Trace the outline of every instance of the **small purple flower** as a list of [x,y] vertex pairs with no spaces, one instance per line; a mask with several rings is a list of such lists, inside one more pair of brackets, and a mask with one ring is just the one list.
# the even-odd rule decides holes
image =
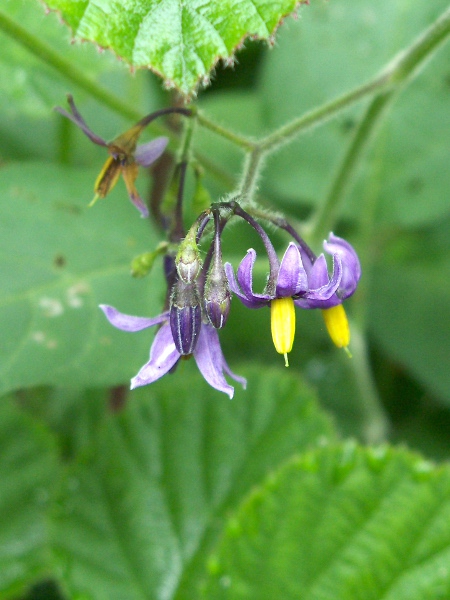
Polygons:
[[330,233],[328,241],[324,241],[324,250],[333,257],[333,272],[331,278],[328,273],[327,263],[323,253],[313,261],[301,247],[300,250],[308,280],[308,292],[294,299],[294,303],[299,307],[308,309],[319,308],[323,309],[330,308],[339,304],[355,292],[361,275],[361,269],[359,260],[355,250],[347,241]]
[[[145,364],[131,381],[131,389],[152,383],[171,371],[178,361],[181,355],[176,347],[169,322],[169,312],[165,312],[154,318],[148,318],[131,316],[121,313],[111,306],[101,305],[100,306],[110,323],[117,328],[129,332],[135,332],[156,325],[162,325],[156,334],[151,348],[149,361]],[[228,394],[231,400],[234,394],[234,388],[226,382],[224,373],[246,388],[246,380],[231,371],[222,352],[217,332],[213,325],[202,323],[193,355],[199,369],[207,383],[217,390]]]
[[231,263],[225,263],[225,269],[231,290],[237,295],[243,304],[249,308],[259,308],[270,305],[272,300],[304,294],[308,289],[307,274],[303,266],[301,254],[297,246],[291,241],[275,274],[271,272],[272,278],[267,282],[264,294],[253,293],[253,268],[256,258],[256,253],[254,249],[248,249],[247,254],[241,262],[237,270],[237,282]]
[[72,113],[70,113],[58,106],[55,110],[78,126],[93,143],[107,148],[110,155],[104,165],[95,183],[94,190],[96,195],[93,202],[98,198],[103,198],[112,190],[121,174],[124,180],[131,201],[140,212],[143,217],[148,217],[149,213],[146,205],[140,197],[134,183],[138,174],[138,166],[148,167],[162,155],[169,141],[167,137],[159,137],[147,143],[137,146],[137,141],[141,133],[153,116],[145,117],[130,129],[109,143],[97,135],[89,128],[76,107],[71,95],[68,95],[68,102]]

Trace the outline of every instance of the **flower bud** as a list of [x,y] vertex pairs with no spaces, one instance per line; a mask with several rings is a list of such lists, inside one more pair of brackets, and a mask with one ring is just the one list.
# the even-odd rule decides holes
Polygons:
[[169,321],[174,342],[178,352],[182,355],[187,355],[192,354],[195,348],[200,330],[201,324],[201,309],[198,292],[195,283],[187,284],[181,280],[177,280],[174,285],[171,298]]
[[158,252],[147,252],[137,256],[132,260],[131,267],[131,275],[137,278],[141,278],[147,275],[151,270],[155,261]]
[[194,240],[186,237],[180,245],[178,253],[177,252],[176,263],[177,271],[179,276],[182,281],[188,284],[193,283],[197,278],[201,270],[202,264],[198,247]]
[[205,311],[211,324],[217,329],[222,328],[225,324],[229,315],[231,300],[231,294],[224,268],[222,263],[213,259],[211,267],[206,278],[204,292],[204,301]]

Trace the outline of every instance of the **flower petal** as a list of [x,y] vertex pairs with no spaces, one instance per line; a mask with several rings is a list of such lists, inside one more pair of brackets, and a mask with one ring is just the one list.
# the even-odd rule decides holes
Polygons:
[[356,252],[352,246],[345,240],[336,236],[332,233],[330,233],[328,242],[324,240],[324,249],[329,253],[340,257],[342,264],[342,274],[339,286],[338,294],[341,299],[346,298],[354,293],[361,275],[361,267],[359,259]]
[[272,296],[268,294],[255,294],[252,288],[253,268],[256,258],[256,253],[254,249],[249,249],[240,264],[237,271],[237,279],[242,290],[243,296],[238,294],[245,306],[253,309],[267,306],[272,298]]
[[149,211],[147,206],[141,198],[135,186],[135,182],[138,172],[137,163],[132,163],[126,165],[122,167],[122,173],[128,193],[129,197],[131,201],[141,214],[142,218],[147,218],[149,215]]
[[311,269],[308,280],[310,290],[311,289],[318,289],[326,285],[329,281],[328,266],[323,252],[315,261]]
[[163,313],[153,318],[149,318],[132,316],[121,313],[113,307],[108,305],[100,305],[100,307],[111,324],[117,328],[129,332],[136,332],[161,323],[168,320],[169,316],[168,312]]
[[145,144],[139,145],[136,149],[134,157],[136,162],[140,165],[144,167],[148,167],[160,157],[164,152],[169,141],[169,138],[165,137],[159,137]]
[[197,365],[201,373],[209,385],[218,390],[228,394],[231,400],[234,394],[234,388],[228,384],[223,374],[224,366],[226,363],[221,348],[217,331],[212,325],[203,323],[199,336],[194,355]]
[[296,245],[291,242],[288,247],[282,259],[277,278],[276,291],[277,298],[282,298],[292,296],[298,293],[306,292],[308,288],[308,282],[306,272],[303,266],[300,253]]
[[163,325],[156,335],[150,350],[150,360],[143,366],[135,377],[131,381],[131,389],[152,383],[163,376],[170,371],[179,359],[180,355],[176,349],[174,344],[170,327],[168,323]]
[[78,126],[89,139],[94,143],[98,145],[106,147],[107,146],[107,142],[97,135],[89,128],[76,107],[72,95],[67,95],[68,101],[73,114],[68,113],[67,111],[60,107],[55,107],[55,110]]
[[247,386],[247,382],[246,378],[237,375],[233,372],[232,372],[223,355],[223,369],[227,375],[228,375],[237,382],[241,384],[244,390],[245,390]]
[[338,254],[333,255],[333,275],[329,280],[325,257],[322,253],[316,260],[310,275],[310,286],[312,282],[316,284],[326,280],[324,284],[315,288],[310,287],[309,291],[301,298],[293,300],[298,307],[309,309],[318,308],[329,308],[341,303],[342,299],[336,294],[342,275],[342,263]]
[[247,251],[246,257],[244,257],[239,265],[237,272],[237,279],[242,290],[245,296],[249,299],[253,298],[252,280],[253,276],[253,267],[256,260],[256,251],[252,248]]

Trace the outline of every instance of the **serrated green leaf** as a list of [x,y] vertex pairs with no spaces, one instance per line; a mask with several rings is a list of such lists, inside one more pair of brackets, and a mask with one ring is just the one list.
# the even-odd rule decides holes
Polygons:
[[247,36],[269,39],[282,18],[292,12],[298,4],[298,0],[228,0],[221,2],[210,0],[191,0],[181,3],[177,0],[131,0],[125,4],[114,0],[99,1],[95,0],[72,1],[62,0],[47,0],[47,5],[52,9],[58,10],[71,28],[76,38],[92,41],[105,48],[109,48],[133,67],[147,67],[161,75],[167,87],[176,87],[185,95],[192,94],[200,81],[208,81],[211,70],[219,59],[230,59],[236,49]]
[[210,390],[191,361],[180,365],[175,374],[130,394],[127,408],[121,415],[108,418],[91,449],[89,461],[80,461],[68,474],[55,520],[55,548],[61,579],[72,596],[99,600],[193,598],[198,596],[198,585],[204,571],[207,552],[219,532],[228,513],[252,487],[289,456],[334,436],[327,418],[320,413],[309,390],[296,378],[273,370],[241,369],[248,378],[248,391],[237,390],[233,401]]
[[250,497],[230,519],[223,538],[210,562],[210,577],[203,597],[216,600],[270,600],[281,597],[285,600],[441,600],[450,595],[450,470],[446,467],[439,469],[406,452],[389,449],[362,449],[348,444],[342,448],[317,450],[291,462]]
[[48,527],[47,514],[50,496],[57,474],[57,458],[56,447],[51,436],[42,428],[36,425],[7,399],[3,398],[0,405],[0,598],[10,598],[13,592],[17,592],[49,567],[48,544]]
[[66,168],[41,164],[5,166],[0,173],[3,207],[0,246],[2,287],[0,294],[0,316],[2,335],[0,350],[0,391],[41,384],[89,386],[123,383],[136,373],[148,355],[152,334],[124,334],[111,327],[98,307],[99,303],[113,304],[125,312],[146,315],[155,315],[161,312],[165,292],[162,277],[157,270],[146,280],[136,281],[130,277],[130,264],[133,256],[156,246],[158,241],[156,234],[129,203],[123,188],[92,208],[88,208],[96,173],[90,170]]

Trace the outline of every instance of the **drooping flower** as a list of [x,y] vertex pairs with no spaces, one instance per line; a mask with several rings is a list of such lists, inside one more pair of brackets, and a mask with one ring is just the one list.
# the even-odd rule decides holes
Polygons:
[[249,308],[260,308],[264,306],[271,306],[271,328],[273,341],[277,352],[284,355],[286,366],[288,366],[287,355],[292,348],[295,332],[295,314],[293,298],[300,294],[304,294],[308,289],[307,275],[302,263],[301,253],[296,245],[291,242],[288,247],[279,266],[271,263],[271,271],[264,292],[260,294],[253,291],[253,269],[256,258],[256,251],[250,248],[238,267],[236,280],[233,268],[230,263],[225,263],[225,269],[231,290],[237,295],[243,304]]
[[270,305],[272,300],[295,296],[308,290],[307,274],[303,266],[301,254],[296,245],[291,241],[275,274],[271,273],[272,279],[267,282],[264,292],[260,294],[253,292],[253,269],[257,256],[255,250],[250,248],[237,269],[237,281],[231,263],[225,263],[225,269],[231,290],[237,295],[243,304],[249,308],[259,308]]
[[[300,249],[307,274],[309,290],[305,295],[294,300],[297,306],[308,309],[315,308],[322,308],[322,315],[328,332],[333,342],[337,347],[347,349],[350,342],[350,329],[346,313],[341,303],[355,292],[361,275],[361,268],[359,259],[355,250],[347,241],[330,232],[328,241],[324,241],[324,248],[327,253],[333,256],[333,276],[329,277],[327,263],[323,253],[313,261],[308,254]],[[336,285],[330,288],[329,284],[332,279]]]
[[[161,325],[155,337],[151,347],[149,360],[131,381],[131,389],[152,383],[168,373],[177,363],[181,356],[174,341],[170,324],[168,311],[154,318],[137,317],[123,314],[110,306],[100,304],[100,307],[111,324],[117,328],[129,332],[136,332],[155,325]],[[246,380],[232,372],[228,365],[222,352],[217,331],[210,323],[202,323],[193,355],[200,371],[207,383],[217,390],[228,394],[231,400],[234,394],[234,388],[227,383],[224,374],[228,375],[246,389]]]
[[240,264],[237,271],[237,281],[232,267],[228,262],[225,266],[231,290],[236,294],[244,305],[250,308],[258,308],[271,305],[271,324],[272,336],[276,350],[286,356],[292,347],[295,330],[295,317],[294,304],[305,309],[321,308],[327,329],[333,342],[339,347],[347,348],[350,340],[349,326],[342,301],[354,293],[361,275],[360,263],[356,252],[348,242],[330,232],[329,241],[324,242],[324,250],[333,257],[333,270],[329,276],[327,263],[323,253],[316,258],[311,251],[300,244],[290,243],[274,278],[271,264],[272,284],[270,277],[263,294],[253,293],[253,268],[256,258],[256,252],[251,248]]
[[149,213],[146,205],[139,195],[135,185],[139,166],[148,167],[162,155],[169,141],[167,137],[159,137],[147,143],[138,146],[137,141],[143,130],[154,117],[155,113],[142,119],[127,131],[110,142],[106,142],[103,138],[95,134],[87,125],[77,108],[71,95],[68,95],[68,102],[71,110],[71,114],[59,106],[55,110],[76,124],[93,143],[105,147],[110,155],[106,161],[94,185],[95,196],[92,204],[99,198],[104,198],[113,188],[122,174],[130,200],[140,212],[143,217],[147,217]]
[[333,274],[329,276],[327,263],[323,252],[313,262],[305,251],[300,247],[304,267],[307,273],[308,291],[294,300],[297,306],[308,309],[317,308],[327,309],[338,305],[355,292],[361,275],[361,268],[359,259],[355,250],[347,241],[330,233],[328,241],[323,244],[325,251],[333,257]]

